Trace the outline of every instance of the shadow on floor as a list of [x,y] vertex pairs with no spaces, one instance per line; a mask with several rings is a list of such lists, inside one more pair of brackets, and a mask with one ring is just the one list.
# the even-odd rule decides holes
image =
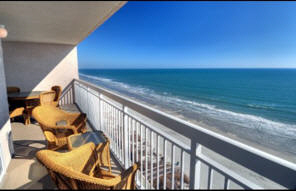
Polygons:
[[35,157],[36,152],[40,151],[38,150],[46,149],[47,146],[45,141],[39,140],[41,141],[29,140],[17,140],[19,141],[14,141],[14,152],[15,150],[13,157],[15,159],[34,159]]
[[28,179],[32,180],[31,181],[17,188],[18,189],[56,189],[56,187],[54,183],[51,179],[47,172],[46,168],[41,165],[38,161],[36,161],[30,165],[30,171],[29,169]]
[[33,189],[57,189],[55,185],[54,187],[54,184],[49,176],[44,176],[44,177],[40,179],[36,182],[30,182],[22,186],[17,188],[18,189],[30,189],[28,190]]

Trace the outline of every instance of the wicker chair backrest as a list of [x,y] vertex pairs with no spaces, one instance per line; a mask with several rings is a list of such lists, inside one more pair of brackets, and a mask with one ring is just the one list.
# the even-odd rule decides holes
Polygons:
[[61,95],[62,90],[61,86],[54,86],[50,88],[52,89],[51,90],[55,91],[56,94],[55,95],[54,101],[58,101]]
[[16,93],[20,92],[20,88],[19,87],[9,86],[11,87],[7,87],[7,93]]
[[48,91],[46,92],[42,92],[40,95],[40,105],[53,105],[54,100],[56,95],[56,92],[54,91]]

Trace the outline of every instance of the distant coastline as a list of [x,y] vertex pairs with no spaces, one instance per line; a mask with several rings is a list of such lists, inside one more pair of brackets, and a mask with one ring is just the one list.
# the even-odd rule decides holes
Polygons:
[[275,68],[277,67],[271,68],[262,68],[264,67],[258,68],[226,68],[220,67],[222,68],[79,68],[80,71],[87,70],[176,70],[174,69],[183,70],[190,69],[197,70],[201,70],[205,69],[212,70],[218,70],[223,69],[228,70],[296,70],[296,68]]

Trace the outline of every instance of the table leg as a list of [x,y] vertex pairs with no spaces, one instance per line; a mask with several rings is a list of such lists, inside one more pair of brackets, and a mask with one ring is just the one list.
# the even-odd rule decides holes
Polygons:
[[29,125],[31,122],[30,121],[30,117],[31,117],[27,109],[25,116],[24,114],[25,125]]

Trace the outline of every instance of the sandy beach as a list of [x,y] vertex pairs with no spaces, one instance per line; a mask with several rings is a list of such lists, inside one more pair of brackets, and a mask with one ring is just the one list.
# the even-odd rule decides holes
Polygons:
[[[221,164],[225,167],[241,176],[250,181],[266,189],[283,189],[284,187],[273,182],[250,170],[236,163],[205,147],[202,147],[202,154],[208,157]],[[244,143],[278,156],[283,156],[282,153],[260,146],[255,143],[252,143],[248,141],[239,139],[238,137],[233,134],[223,132],[216,128],[208,126],[204,124],[191,119],[185,117],[172,111],[164,110],[166,109],[153,105],[149,105],[151,106],[165,112],[175,116],[182,119],[198,125],[205,128],[216,132]],[[151,126],[159,128],[163,132],[168,135],[173,137],[187,145],[190,146],[190,140],[166,127],[156,122],[151,120],[144,116],[140,116],[147,124],[151,124]],[[207,189],[208,179],[208,166],[202,163],[201,168],[202,177],[201,178],[201,188]],[[213,188],[219,188],[223,187],[224,181],[224,177],[219,173],[214,171],[215,182],[214,180],[213,184]],[[189,170],[190,168],[189,163],[190,159],[189,155],[185,154],[185,171],[189,176]],[[167,161],[171,161],[171,144],[167,144],[166,157]],[[177,149],[175,152],[175,163],[180,162],[181,153]],[[229,188],[236,189],[240,189],[241,187],[233,182],[232,181]],[[160,141],[159,148],[163,148],[163,141]],[[288,158],[293,159],[291,156],[285,156]],[[164,153],[160,152],[162,155]],[[156,148],[153,149],[156,150]]]

